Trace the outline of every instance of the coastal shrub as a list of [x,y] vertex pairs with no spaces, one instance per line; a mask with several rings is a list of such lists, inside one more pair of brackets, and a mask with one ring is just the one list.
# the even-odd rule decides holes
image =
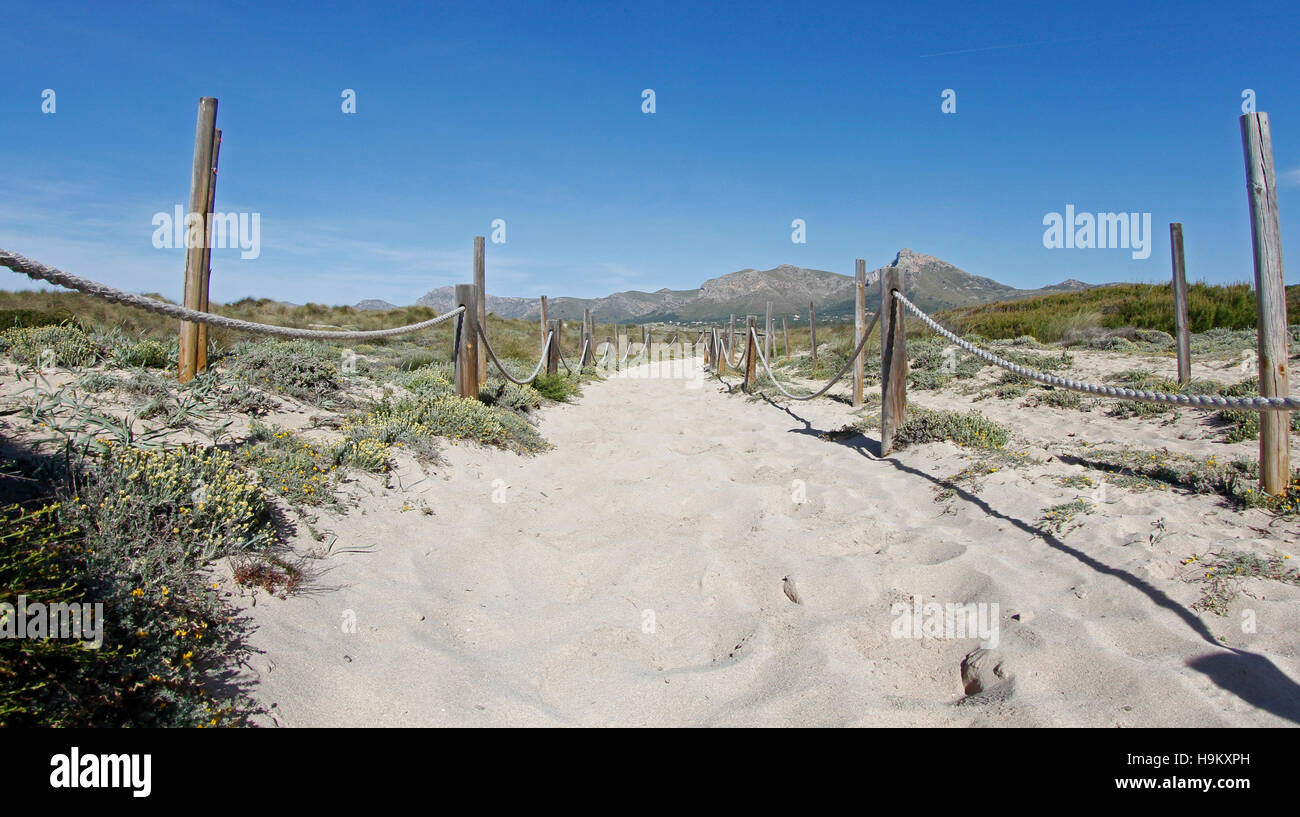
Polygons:
[[436,456],[436,438],[471,441],[528,454],[549,447],[531,424],[515,412],[453,395],[438,395],[384,400],[373,405],[366,413],[353,417],[343,427],[345,435],[352,440],[371,439],[409,449],[415,456]]
[[338,469],[342,456],[329,447],[306,440],[290,431],[253,421],[250,425],[249,434],[240,452],[243,462],[258,474],[266,488],[296,505],[324,505],[335,503],[333,492],[339,480]]
[[983,448],[1002,448],[1010,439],[1010,429],[991,420],[978,411],[961,412],[945,410],[930,410],[909,406],[906,419],[896,432],[895,443],[899,448],[909,445],[942,441],[950,441],[959,445]]
[[1251,579],[1266,579],[1300,587],[1300,571],[1291,563],[1289,555],[1275,555],[1262,556],[1244,551],[1223,550],[1210,553],[1203,557],[1192,556],[1182,561],[1184,568],[1184,581],[1203,584],[1202,596],[1191,607],[1199,612],[1211,612],[1219,616],[1228,616],[1230,603],[1240,594]]
[[8,346],[7,352],[16,363],[31,366],[41,365],[41,355],[48,349],[53,352],[54,365],[61,367],[83,367],[93,365],[100,357],[100,349],[82,329],[72,325],[64,324],[34,327],[23,327],[6,329],[3,334]]
[[236,375],[262,389],[312,403],[330,402],[339,395],[342,385],[340,374],[340,352],[328,345],[300,340],[285,341],[264,340],[242,342],[235,347],[230,358],[230,370]]
[[491,382],[480,391],[479,397],[482,402],[490,406],[496,406],[518,412],[528,412],[539,408],[543,399],[541,393],[530,385],[519,385],[509,381],[500,381],[495,383]]
[[576,379],[564,373],[558,372],[553,375],[540,372],[531,383],[532,388],[544,398],[558,402],[566,402],[573,396],[580,393]]
[[0,594],[9,599],[22,594],[29,603],[103,603],[102,642],[97,649],[84,649],[81,641],[55,638],[0,639],[0,726],[214,726],[241,723],[252,705],[236,688],[215,687],[212,682],[246,657],[241,624],[205,570],[214,558],[227,557],[250,561],[265,557],[274,538],[270,511],[261,492],[226,451],[191,447],[152,452],[105,443],[94,447],[95,454],[72,462],[68,477],[53,488],[51,500],[37,510],[12,507],[0,510]]

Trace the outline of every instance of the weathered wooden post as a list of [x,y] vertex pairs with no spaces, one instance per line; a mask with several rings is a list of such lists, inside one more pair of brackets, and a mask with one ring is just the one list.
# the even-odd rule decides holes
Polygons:
[[558,373],[560,362],[561,322],[557,320],[552,320],[547,323],[548,332],[551,336],[551,342],[547,354],[546,373],[549,375],[554,375]]
[[790,356],[790,352],[788,330],[786,321],[786,317],[783,313],[781,320],[782,320],[782,326],[784,341],[784,357],[788,359]]
[[539,343],[544,343],[547,335],[549,322],[548,317],[547,300],[547,296],[543,295],[540,298],[540,339]]
[[766,304],[765,332],[764,339],[764,356],[766,360],[771,361],[772,349],[774,345],[772,338],[773,334],[773,323],[772,304],[769,300]]
[[590,365],[594,357],[594,350],[592,347],[593,333],[591,323],[591,314],[589,309],[584,309],[584,314],[582,338],[583,350],[580,361],[580,368]]
[[478,370],[479,353],[477,289],[475,284],[456,284],[454,292],[457,307],[464,305],[465,309],[457,318],[455,337],[454,375],[458,394],[462,397],[477,399],[480,383],[480,376]]
[[904,420],[906,401],[907,354],[902,304],[893,296],[896,290],[901,291],[903,282],[901,268],[886,267],[881,277],[881,285],[882,381],[881,446],[881,457],[891,452],[894,436]]
[[817,366],[817,348],[815,322],[815,311],[814,304],[810,301],[809,316],[810,339],[812,367],[814,371]]
[[[1277,190],[1268,113],[1245,113],[1240,118],[1252,221],[1252,236],[1257,302],[1258,334],[1258,376],[1260,395],[1266,397],[1285,397],[1289,394],[1288,351],[1288,324],[1281,248]],[[1266,493],[1277,495],[1287,492],[1290,479],[1289,450],[1289,412],[1261,411],[1260,416],[1260,464],[1261,486]]]
[[707,367],[713,365],[713,360],[715,337],[715,333],[710,331],[706,333],[707,338],[704,350],[704,365]]
[[755,332],[757,324],[757,316],[747,316],[746,343],[746,355],[743,391],[749,394],[756,377],[756,366],[757,348],[755,340]]
[[730,325],[726,343],[727,365],[733,365],[734,361],[733,355],[735,343],[735,314],[730,315]]
[[[201,97],[197,119],[189,205],[186,228],[186,254],[183,305],[190,310],[201,310],[203,271],[209,243],[207,214],[209,201],[217,103],[217,98]],[[180,325],[178,345],[179,349],[178,380],[185,383],[193,378],[198,367],[199,324],[183,320]]]
[[1188,308],[1188,296],[1185,275],[1185,264],[1182,223],[1170,223],[1171,258],[1173,270],[1173,288],[1175,319],[1178,381],[1181,385],[1190,382],[1190,342]]
[[[473,281],[476,289],[477,317],[477,325],[482,332],[486,334],[486,302],[487,298],[485,288],[485,237],[476,235],[473,240]],[[478,357],[477,366],[480,387],[486,383],[487,370],[486,351],[482,343],[476,343]]]
[[[866,274],[864,259],[856,259],[855,266],[855,311],[854,334],[853,338],[854,348],[860,343],[866,331],[865,310]],[[852,402],[853,408],[863,406],[864,398],[865,366],[864,364],[865,352],[865,345],[862,351],[856,358],[853,369],[854,373]]]
[[649,361],[652,342],[652,329],[651,329],[643,325],[643,351]]
[[[211,222],[215,207],[215,186],[217,177],[222,130],[214,128],[211,168],[209,178],[209,197],[204,217]],[[211,243],[211,239],[206,245],[202,271],[202,279],[200,287],[200,312],[210,312]],[[206,371],[207,365],[208,328],[207,323],[199,323],[196,346],[196,371]]]

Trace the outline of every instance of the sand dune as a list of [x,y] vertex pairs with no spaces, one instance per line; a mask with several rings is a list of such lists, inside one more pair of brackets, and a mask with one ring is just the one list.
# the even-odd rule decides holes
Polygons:
[[[257,626],[248,677],[271,725],[886,725],[1218,726],[1300,724],[1297,588],[1271,582],[1223,618],[1190,611],[1197,589],[1179,578],[1180,559],[1219,543],[1277,551],[1295,532],[1260,512],[1230,511],[1207,497],[1167,492],[1116,493],[1077,530],[1057,536],[1034,527],[1042,509],[1078,494],[1018,470],[989,476],[978,493],[961,491],[948,503],[935,502],[936,484],[966,461],[953,444],[917,446],[882,460],[871,437],[829,441],[817,435],[854,419],[848,405],[824,400],[784,407],[726,392],[717,380],[646,377],[643,369],[587,386],[580,400],[544,410],[541,429],[555,450],[530,458],[469,446],[449,447],[445,462],[422,481],[412,463],[400,469],[404,492],[353,485],[360,507],[320,521],[337,539],[310,591],[282,600],[262,595],[243,601]],[[998,604],[1000,688],[967,698],[960,666],[979,638],[897,638],[891,605],[923,602]],[[1046,452],[1062,434],[1062,420],[1021,410],[1023,432]],[[1110,424],[1097,437],[1147,434],[1150,423]],[[1244,605],[1256,611],[1259,631],[1243,634],[1236,616]],[[1163,519],[1169,535],[1151,544],[1152,522]]]

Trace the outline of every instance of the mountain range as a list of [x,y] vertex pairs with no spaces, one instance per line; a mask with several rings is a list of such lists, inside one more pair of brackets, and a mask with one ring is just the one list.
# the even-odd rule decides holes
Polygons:
[[[767,270],[746,269],[706,280],[699,288],[687,290],[627,291],[591,299],[564,297],[548,298],[548,317],[566,320],[581,319],[586,308],[600,322],[674,323],[721,322],[733,315],[763,315],[769,301],[775,315],[796,315],[805,322],[808,304],[814,302],[819,320],[838,321],[854,315],[854,277],[828,271],[783,265]],[[964,271],[945,261],[903,248],[890,264],[867,273],[867,311],[873,311],[880,302],[880,276],[889,266],[902,269],[905,295],[928,312],[1005,300],[1086,289],[1093,286],[1073,279],[1035,290],[1018,289]],[[486,310],[503,318],[540,319],[540,299],[487,295]],[[430,291],[415,302],[442,312],[453,308],[454,288],[447,286]],[[395,306],[383,301],[367,300],[355,305],[361,309],[387,309]]]

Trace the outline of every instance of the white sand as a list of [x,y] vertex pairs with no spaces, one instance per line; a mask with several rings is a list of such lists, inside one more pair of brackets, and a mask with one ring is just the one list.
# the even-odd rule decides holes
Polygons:
[[[1182,559],[1222,545],[1271,554],[1295,547],[1297,523],[1230,509],[1212,497],[1112,489],[1110,500],[1065,536],[1041,535],[1032,528],[1044,508],[1080,496],[1047,477],[1084,470],[1054,460],[1034,469],[990,473],[973,493],[936,503],[936,482],[971,463],[960,448],[949,443],[912,447],[881,461],[874,436],[833,442],[815,436],[855,418],[848,405],[825,400],[782,407],[725,392],[715,379],[696,389],[679,379],[622,376],[587,385],[579,401],[543,410],[541,428],[555,450],[529,458],[468,445],[448,447],[446,462],[423,481],[411,462],[397,472],[404,492],[358,483],[360,507],[319,522],[338,537],[310,591],[281,600],[261,593],[247,610],[257,625],[249,677],[273,724],[296,726],[375,725],[976,725],[1157,726],[1291,725],[1300,722],[1299,588],[1257,580],[1224,618],[1190,611],[1199,588],[1182,580]],[[941,603],[998,603],[1001,653],[1015,685],[986,703],[964,699],[960,665],[979,639],[893,638],[891,604],[914,597]],[[1063,450],[1069,432],[1096,442],[1227,450],[1197,437],[1204,425],[1190,412],[1174,426],[1062,410],[1018,408],[1019,401],[984,401],[974,405],[1017,429],[1041,459]],[[969,399],[948,392],[912,394],[921,404],[958,406]],[[1241,612],[1248,607],[1257,615],[1257,633],[1242,633]],[[804,481],[806,502],[795,503],[796,480]],[[347,610],[355,614],[355,632],[343,631]],[[1151,545],[1160,518],[1169,535]],[[493,502],[494,486],[506,486],[504,503]]]

